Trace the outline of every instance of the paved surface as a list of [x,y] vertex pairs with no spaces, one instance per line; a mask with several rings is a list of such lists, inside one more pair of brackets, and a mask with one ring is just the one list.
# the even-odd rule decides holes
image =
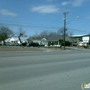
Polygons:
[[76,50],[74,51],[68,50],[66,51],[43,52],[39,52],[21,53],[9,53],[11,52],[5,53],[0,53],[0,90],[81,90],[81,84],[82,82],[86,82],[89,83],[90,81],[90,51],[88,50]]
[[27,47],[15,46],[0,46],[0,52],[9,52],[7,51],[16,52],[21,52],[19,51],[23,52],[27,52],[26,51],[28,52],[37,51],[43,51],[44,49],[43,48],[35,47]]

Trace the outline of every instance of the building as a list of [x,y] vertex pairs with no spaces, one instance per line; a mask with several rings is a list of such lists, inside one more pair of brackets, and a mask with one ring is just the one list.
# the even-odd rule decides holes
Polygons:
[[[50,42],[51,42],[58,45],[60,44],[60,40],[59,42],[60,38],[62,41],[64,37],[63,35],[57,35],[53,37],[54,36],[52,36],[47,39],[49,43]],[[74,42],[73,39],[68,36],[65,36],[65,41],[70,42],[70,43]]]
[[[49,46],[52,45],[61,45],[60,40],[60,39],[63,40],[63,36],[61,35],[56,35],[58,34],[54,35],[51,35],[47,36],[44,38],[34,39],[36,38],[32,39],[34,38],[29,38],[29,42],[38,43],[40,45],[48,46],[49,44]],[[65,41],[67,41],[71,43],[73,42],[73,39],[68,36],[67,35]]]
[[[19,37],[10,37],[12,38],[8,38],[6,41],[5,39],[6,45],[14,45],[12,46],[16,45],[20,45],[21,44],[18,38]],[[21,37],[21,39],[22,43],[28,42],[27,41],[27,37]]]
[[90,35],[85,35],[82,37],[82,41],[86,43],[90,43]]
[[89,43],[90,41],[90,35],[88,34],[86,35],[74,35],[71,37],[75,40],[74,41],[78,43],[78,42],[82,42]]
[[28,42],[31,43],[38,43],[40,45],[45,45],[43,46],[48,45],[48,42],[46,38],[41,38],[43,39],[29,39]]

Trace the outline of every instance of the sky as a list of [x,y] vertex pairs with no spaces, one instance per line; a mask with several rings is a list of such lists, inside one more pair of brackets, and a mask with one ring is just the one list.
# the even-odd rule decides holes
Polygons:
[[22,28],[23,31],[25,31],[27,36],[30,36],[38,34],[42,32],[43,31],[53,32],[57,32],[59,29],[64,27],[64,12],[67,12],[66,17],[66,24],[67,32],[69,33],[73,33],[71,34],[76,35],[89,34],[90,32],[90,0],[0,0],[0,25],[3,25],[8,27],[16,33],[17,33],[20,28]]

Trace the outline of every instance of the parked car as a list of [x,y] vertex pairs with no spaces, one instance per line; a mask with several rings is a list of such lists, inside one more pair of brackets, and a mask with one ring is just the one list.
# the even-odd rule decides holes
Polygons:
[[61,45],[53,45],[53,47],[61,47]]
[[73,43],[73,46],[77,46],[77,43]]
[[78,46],[84,47],[88,46],[88,43],[83,42],[79,42]]
[[39,44],[37,43],[30,43],[26,45],[30,47],[32,46],[33,47],[39,47]]
[[60,45],[50,45],[50,47],[56,47],[57,48],[62,46]]
[[2,46],[2,42],[0,42],[0,46]]

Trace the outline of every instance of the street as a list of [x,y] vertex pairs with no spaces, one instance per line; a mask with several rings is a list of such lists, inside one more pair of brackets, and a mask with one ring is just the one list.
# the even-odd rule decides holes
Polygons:
[[88,50],[65,50],[67,51],[62,50],[61,51],[39,52],[22,52],[24,53],[18,52],[4,52],[0,53],[0,90],[82,90],[81,87],[81,85],[83,82],[90,83],[90,51]]

